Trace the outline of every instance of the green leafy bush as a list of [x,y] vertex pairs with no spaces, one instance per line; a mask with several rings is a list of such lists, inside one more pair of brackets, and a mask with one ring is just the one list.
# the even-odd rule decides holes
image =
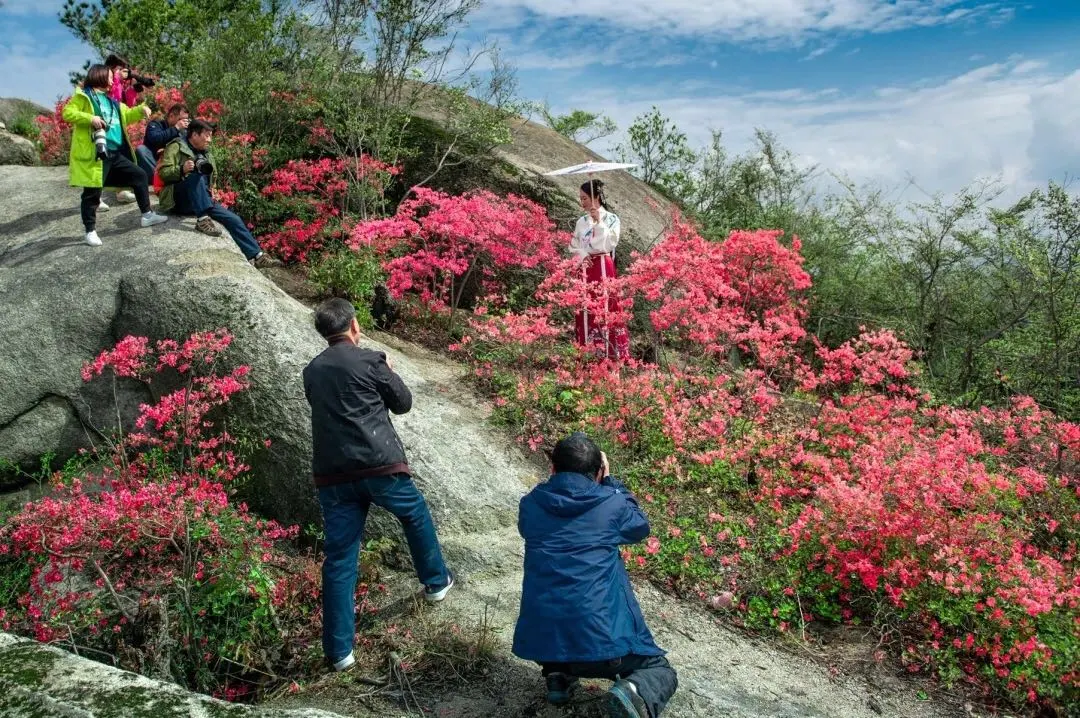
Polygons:
[[308,278],[324,293],[349,299],[356,307],[358,320],[363,328],[372,328],[373,322],[370,311],[376,287],[385,280],[385,274],[380,261],[373,252],[362,249],[358,251],[340,249],[325,255],[309,268]]

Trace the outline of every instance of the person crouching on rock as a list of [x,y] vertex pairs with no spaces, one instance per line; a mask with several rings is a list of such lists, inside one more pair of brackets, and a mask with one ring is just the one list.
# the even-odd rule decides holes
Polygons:
[[280,266],[281,262],[263,252],[243,219],[213,200],[211,190],[213,178],[217,176],[217,166],[211,147],[214,127],[204,120],[196,119],[187,124],[187,137],[180,136],[168,143],[160,164],[159,177],[166,184],[159,194],[161,211],[196,217],[196,230],[210,236],[220,236],[221,232],[215,225],[215,220],[224,226],[247,260],[258,268]]
[[81,215],[86,233],[85,244],[99,247],[102,243],[96,231],[96,218],[103,186],[132,188],[142,215],[141,226],[148,227],[165,222],[168,218],[151,211],[147,176],[136,164],[132,146],[127,135],[128,126],[143,119],[151,113],[146,106],[129,107],[112,99],[108,92],[114,77],[105,66],[98,64],[90,67],[82,88],[76,90],[62,112],[63,120],[73,126],[69,163],[70,185],[82,188]]
[[355,605],[358,556],[368,512],[373,503],[392,513],[402,525],[417,576],[424,587],[426,601],[441,602],[454,584],[454,576],[445,565],[429,507],[412,479],[402,443],[393,426],[389,414],[405,414],[412,408],[412,395],[384,353],[357,346],[362,335],[352,303],[336,297],[323,303],[315,312],[315,327],[330,345],[303,370],[304,391],[312,410],[313,472],[324,522],[325,556],[322,567],[323,645],[325,658],[335,671],[345,670],[354,664]]
[[649,521],[625,486],[610,474],[606,456],[585,434],[578,432],[558,441],[551,455],[553,475],[520,501],[518,528],[525,541],[524,573],[520,614],[516,625],[512,650],[515,656],[540,663],[547,687],[547,701],[556,704],[566,703],[579,678],[602,678],[616,681],[605,697],[609,716],[621,718],[657,718],[677,689],[677,674],[655,643],[641,613],[620,554],[620,545],[637,543],[649,536]]

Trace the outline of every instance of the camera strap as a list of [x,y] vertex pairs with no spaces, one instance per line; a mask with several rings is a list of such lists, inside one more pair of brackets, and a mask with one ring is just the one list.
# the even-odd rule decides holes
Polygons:
[[90,89],[87,95],[91,102],[95,115],[101,118],[106,125],[106,131],[110,128],[118,118],[119,112],[113,104],[111,99],[108,100],[110,107],[109,117],[106,117],[97,98],[98,91]]

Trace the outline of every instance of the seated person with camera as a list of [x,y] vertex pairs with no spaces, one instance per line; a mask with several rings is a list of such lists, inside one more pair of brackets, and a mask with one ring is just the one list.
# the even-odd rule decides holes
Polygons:
[[81,215],[86,232],[85,244],[99,247],[102,243],[96,231],[96,218],[103,186],[132,188],[142,216],[141,225],[147,227],[164,222],[168,219],[151,211],[146,174],[134,163],[134,152],[127,136],[127,126],[141,120],[150,111],[145,106],[129,107],[112,99],[109,93],[115,78],[103,64],[89,67],[83,87],[77,89],[62,111],[63,120],[73,126],[69,163],[70,185],[82,188]]
[[262,251],[243,219],[213,200],[211,192],[212,178],[217,170],[211,147],[214,127],[204,120],[194,119],[188,125],[187,136],[172,140],[166,147],[158,174],[166,185],[160,194],[160,209],[165,212],[197,217],[196,230],[211,236],[220,236],[220,232],[214,224],[214,220],[220,222],[227,230],[248,261],[258,268],[280,266],[280,262]]
[[186,105],[177,103],[171,106],[163,118],[152,120],[146,126],[143,143],[136,149],[139,165],[147,174],[148,178],[153,178],[158,159],[162,154],[169,142],[184,136],[190,122],[190,114]]

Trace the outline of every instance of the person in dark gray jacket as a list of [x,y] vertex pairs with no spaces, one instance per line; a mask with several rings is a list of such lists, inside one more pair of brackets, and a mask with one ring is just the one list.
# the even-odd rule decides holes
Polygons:
[[316,310],[315,327],[330,345],[303,370],[304,389],[312,412],[313,471],[324,522],[325,556],[322,569],[323,591],[323,648],[327,660],[338,672],[354,665],[355,595],[358,556],[368,511],[372,503],[389,511],[401,522],[419,580],[424,585],[426,600],[440,602],[454,584],[453,574],[446,568],[427,503],[413,482],[402,444],[388,414],[404,414],[412,408],[412,395],[384,353],[357,346],[362,334],[352,305],[344,299],[330,299]]

